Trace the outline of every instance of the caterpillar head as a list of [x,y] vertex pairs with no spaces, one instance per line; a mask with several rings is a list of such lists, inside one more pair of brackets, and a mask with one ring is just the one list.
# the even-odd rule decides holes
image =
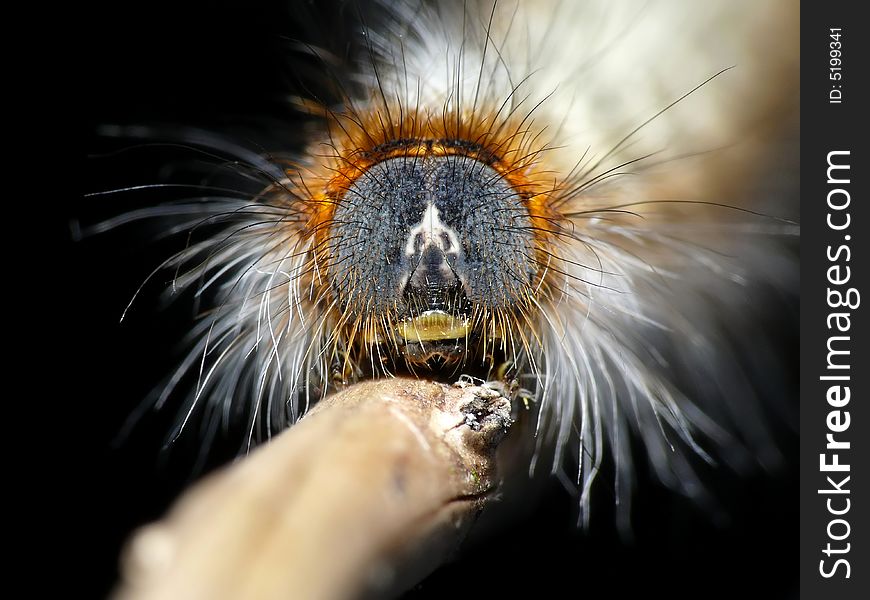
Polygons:
[[327,265],[331,290],[348,322],[362,322],[364,345],[380,344],[401,355],[409,364],[436,366],[442,363],[463,363],[481,351],[491,350],[495,337],[502,337],[487,323],[495,314],[507,318],[527,309],[538,277],[534,256],[534,242],[529,214],[516,190],[492,166],[460,154],[437,155],[392,157],[369,168],[337,198],[333,222],[328,230]]
[[[506,363],[517,364],[530,344],[539,295],[545,287],[544,246],[548,228],[543,212],[548,189],[529,175],[539,172],[536,152],[530,152],[527,143],[508,144],[504,125],[495,129],[487,123],[448,127],[417,115],[393,128],[362,125],[356,133],[345,122],[339,126],[343,138],[328,145],[333,150],[297,185],[314,193],[312,256],[317,284],[316,302],[329,308],[334,373],[343,381],[398,370],[422,371],[431,377],[455,377],[468,372],[487,379],[492,370]],[[349,122],[362,124],[365,119],[355,115]]]

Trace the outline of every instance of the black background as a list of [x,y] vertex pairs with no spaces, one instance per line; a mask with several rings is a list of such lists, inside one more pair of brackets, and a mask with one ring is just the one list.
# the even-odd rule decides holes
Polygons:
[[[337,48],[353,12],[334,17],[337,2],[303,3],[293,9],[280,3],[155,1],[133,7],[123,4],[92,7],[79,43],[85,48],[81,89],[73,91],[83,99],[85,128],[79,195],[60,210],[71,228],[174,197],[166,191],[82,197],[87,193],[167,179],[166,164],[178,157],[174,149],[143,148],[111,154],[139,142],[110,140],[97,134],[107,124],[199,127],[246,138],[269,149],[296,143],[302,122],[287,105],[287,90],[299,89],[300,81],[291,66],[289,38],[304,37],[292,24],[306,21],[301,12],[322,24],[324,46]],[[793,461],[778,472],[738,477],[720,470],[711,476],[729,519],[717,519],[641,476],[636,500],[634,542],[620,541],[607,505],[613,502],[603,477],[591,532],[576,530],[574,500],[555,486],[528,516],[490,538],[468,545],[456,562],[441,569],[410,594],[412,598],[509,594],[525,587],[543,596],[594,597],[647,593],[675,598],[796,597],[798,541],[797,463]],[[123,324],[118,322],[125,305],[148,273],[184,241],[150,242],[153,230],[128,228],[65,244],[62,259],[68,264],[70,368],[81,431],[75,433],[79,444],[67,450],[84,466],[87,476],[73,493],[82,502],[78,522],[90,543],[81,573],[86,596],[105,595],[115,580],[117,559],[122,541],[134,527],[158,517],[189,480],[190,459],[184,448],[165,455],[158,452],[173,414],[148,418],[120,447],[111,443],[128,415],[175,362],[175,344],[190,314],[189,307],[160,312],[157,297],[165,278],[148,291]],[[770,324],[787,365],[796,373],[798,339],[792,314]],[[797,434],[784,428],[778,433],[785,456],[797,456]],[[798,385],[790,376],[781,393],[795,399]]]

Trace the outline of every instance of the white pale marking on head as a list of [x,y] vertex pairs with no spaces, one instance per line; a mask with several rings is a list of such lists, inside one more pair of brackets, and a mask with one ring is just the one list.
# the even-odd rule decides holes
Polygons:
[[[458,236],[454,230],[441,221],[439,210],[430,202],[426,208],[419,223],[410,229],[405,248],[405,256],[414,256],[417,252],[421,253],[431,247],[439,248],[444,254],[459,255],[460,245]],[[419,237],[423,240],[418,250],[416,243]]]

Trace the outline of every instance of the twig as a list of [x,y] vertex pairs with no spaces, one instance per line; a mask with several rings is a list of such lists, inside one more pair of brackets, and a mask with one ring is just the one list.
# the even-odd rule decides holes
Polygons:
[[328,599],[393,596],[413,585],[450,556],[497,485],[493,452],[511,423],[509,400],[489,388],[443,384],[401,378],[360,383],[323,401],[299,423],[241,461],[212,475],[183,496],[164,520],[143,529],[134,538],[123,561],[122,581],[116,595],[125,599]]

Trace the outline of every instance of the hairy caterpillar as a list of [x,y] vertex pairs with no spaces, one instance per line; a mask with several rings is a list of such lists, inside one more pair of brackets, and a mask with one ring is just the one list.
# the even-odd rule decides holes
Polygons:
[[[190,331],[191,348],[155,402],[186,397],[170,439],[197,427],[206,446],[228,422],[240,423],[243,448],[292,423],[311,403],[344,383],[407,369],[431,377],[515,377],[534,399],[538,454],[535,469],[551,470],[578,486],[582,522],[588,522],[592,483],[610,460],[623,521],[628,511],[635,454],[643,454],[664,484],[704,501],[704,487],[695,473],[696,454],[734,465],[777,460],[746,370],[754,368],[740,353],[765,339],[752,339],[765,312],[750,310],[765,299],[762,283],[787,292],[794,288],[791,258],[780,237],[795,230],[788,222],[763,216],[793,217],[787,198],[758,205],[748,183],[780,129],[762,130],[770,115],[783,110],[796,80],[788,4],[772,3],[756,10],[732,3],[696,7],[672,2],[607,6],[603,3],[462,2],[434,3],[401,2],[338,6],[351,24],[352,52],[305,38],[291,50],[300,56],[294,98],[304,130],[284,157],[181,130],[177,140],[227,160],[241,159],[250,185],[234,194],[216,177],[199,187],[205,200],[146,210],[144,216],[172,216],[164,230],[191,234],[189,244],[165,263],[174,290],[190,290],[203,314]],[[449,199],[490,197],[500,204],[489,213]],[[393,214],[365,199],[387,195]],[[764,94],[749,94],[759,77],[769,77]]]

